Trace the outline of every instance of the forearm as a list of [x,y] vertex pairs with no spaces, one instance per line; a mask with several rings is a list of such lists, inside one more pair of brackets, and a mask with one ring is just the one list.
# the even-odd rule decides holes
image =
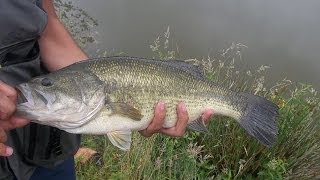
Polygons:
[[84,53],[71,36],[64,26],[59,20],[56,14],[51,0],[43,0],[43,9],[47,12],[48,16],[48,22],[46,27],[39,40],[40,51],[40,55],[43,63],[49,70],[49,71],[53,71],[61,68],[71,64],[78,61],[83,60],[88,58],[86,54]]

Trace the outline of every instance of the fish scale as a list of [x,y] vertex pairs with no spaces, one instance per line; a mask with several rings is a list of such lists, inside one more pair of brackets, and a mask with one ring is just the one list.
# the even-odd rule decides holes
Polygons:
[[[124,150],[129,150],[131,142],[131,131],[145,129],[150,123],[153,116],[155,104],[161,100],[166,103],[166,115],[163,127],[167,128],[175,126],[177,118],[176,107],[178,102],[183,101],[186,105],[189,117],[188,127],[199,132],[208,132],[200,116],[205,109],[211,108],[217,114],[234,118],[246,131],[250,135],[266,146],[275,144],[277,133],[276,119],[278,115],[278,107],[273,103],[262,97],[242,92],[234,92],[208,81],[197,67],[178,60],[167,61],[121,56],[114,56],[83,61],[69,66],[57,71],[34,79],[17,87],[29,102],[37,102],[38,104],[27,103],[18,104],[16,113],[35,118],[35,122],[53,126],[72,133],[91,134],[106,134],[114,145]],[[59,115],[52,116],[58,107],[65,111],[63,120]],[[45,78],[51,80],[51,86],[45,88],[41,81]],[[51,100],[52,104],[49,108],[46,102],[48,97],[65,97],[59,99]],[[89,117],[82,111],[88,111]],[[39,114],[45,118],[40,119]],[[68,91],[71,87],[73,91]],[[68,113],[72,119],[68,118]]]

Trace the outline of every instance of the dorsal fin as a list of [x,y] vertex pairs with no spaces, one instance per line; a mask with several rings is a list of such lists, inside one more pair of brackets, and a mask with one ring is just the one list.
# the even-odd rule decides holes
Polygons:
[[167,63],[172,66],[177,68],[182,69],[182,70],[187,72],[198,78],[203,79],[205,78],[205,76],[203,72],[199,67],[192,64],[186,62],[182,60],[167,60],[169,61],[164,61]]
[[111,57],[106,57],[106,61],[108,59],[127,59],[144,61],[156,63],[165,64],[172,67],[183,70],[183,71],[187,72],[200,79],[205,79],[205,76],[202,70],[197,66],[187,62],[184,60],[166,60],[150,59],[137,57],[125,56],[109,56]]

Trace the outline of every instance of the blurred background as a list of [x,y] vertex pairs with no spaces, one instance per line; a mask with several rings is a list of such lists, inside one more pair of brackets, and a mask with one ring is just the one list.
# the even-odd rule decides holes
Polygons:
[[261,64],[270,66],[268,81],[274,81],[286,78],[300,82],[313,84],[316,88],[320,89],[319,71],[320,67],[320,1],[314,0],[301,1],[297,0],[244,0],[240,1],[236,0],[163,0],[159,1],[151,0],[95,0],[91,1],[83,0],[72,0],[73,4],[87,11],[90,16],[97,20],[98,24],[95,28],[95,37],[97,44],[93,46],[87,46],[86,50],[93,56],[103,51],[112,52],[123,52],[129,56],[152,57],[152,52],[149,47],[158,36],[163,34],[169,25],[171,34],[170,38],[174,41],[173,47],[179,49],[179,58],[201,58],[218,54],[221,50],[229,47],[233,43],[241,43],[248,47],[241,51],[242,58],[235,63],[243,69],[258,68]]

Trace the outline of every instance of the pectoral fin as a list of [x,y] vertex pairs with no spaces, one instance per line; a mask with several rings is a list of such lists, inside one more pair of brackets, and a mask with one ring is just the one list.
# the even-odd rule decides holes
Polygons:
[[131,131],[115,131],[113,132],[107,133],[107,135],[111,143],[115,146],[121,149],[121,150],[128,151],[130,149],[131,143]]
[[143,115],[142,116],[141,111],[130,105],[125,103],[115,102],[111,103],[109,103],[107,104],[111,107],[112,113],[113,114],[118,114],[123,116],[128,117],[134,120],[138,121],[142,119]]
[[203,120],[202,117],[199,117],[199,118],[193,121],[188,124],[188,128],[195,131],[208,134],[209,132],[205,125]]

